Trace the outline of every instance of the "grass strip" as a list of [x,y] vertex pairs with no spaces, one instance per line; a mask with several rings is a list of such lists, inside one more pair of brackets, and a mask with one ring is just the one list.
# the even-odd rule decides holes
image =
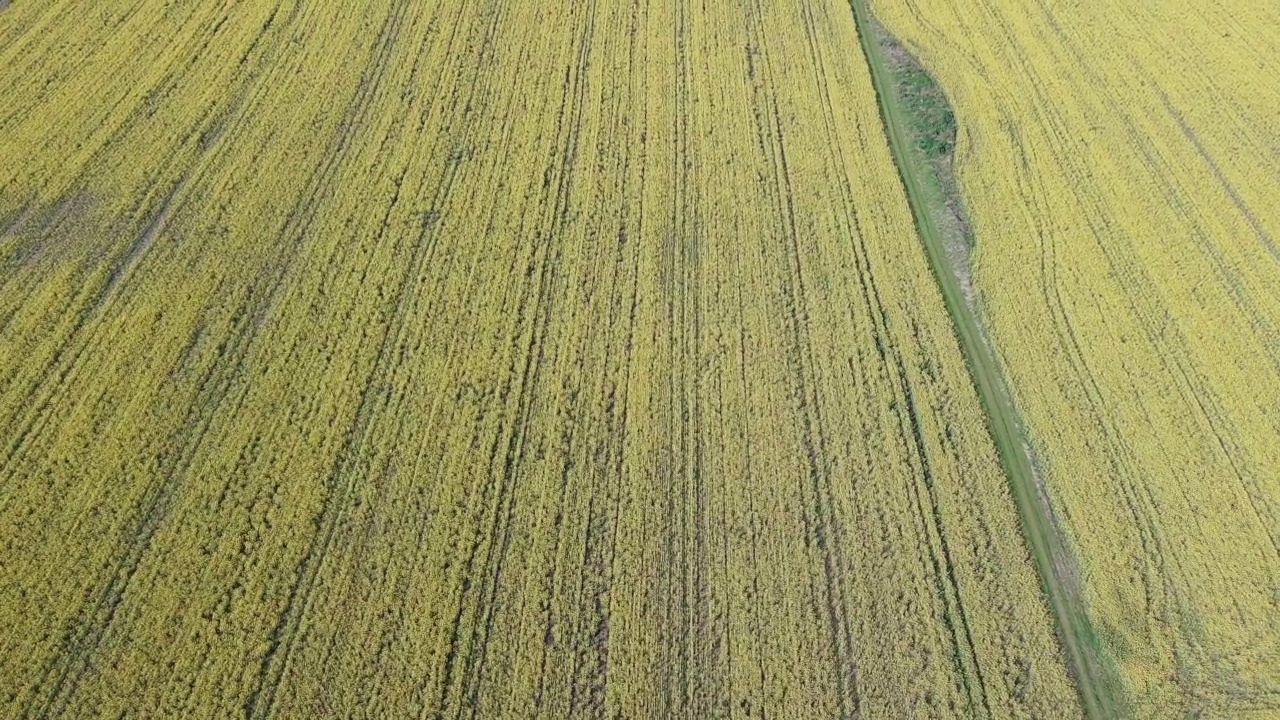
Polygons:
[[918,96],[933,84],[921,68],[912,69],[896,78],[882,54],[875,22],[865,0],[850,0],[861,46],[872,77],[886,135],[928,260],[942,293],[1014,498],[1016,507],[1088,719],[1098,720],[1122,717],[1124,713],[1117,682],[1086,615],[1070,569],[1074,561],[1054,527],[1050,508],[1039,490],[1024,431],[1006,385],[974,311],[964,293],[937,220],[948,211],[943,187],[950,179],[938,177],[937,161],[950,150],[944,146],[945,124],[954,122],[954,115],[923,104],[924,113],[911,114],[894,81]]

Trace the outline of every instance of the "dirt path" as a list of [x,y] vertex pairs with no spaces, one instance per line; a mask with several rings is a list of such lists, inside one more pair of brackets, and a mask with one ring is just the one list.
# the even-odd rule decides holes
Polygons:
[[946,240],[938,228],[936,204],[944,201],[930,186],[927,169],[912,148],[908,120],[893,91],[890,76],[873,32],[873,19],[865,0],[851,0],[862,48],[875,84],[885,129],[912,211],[916,226],[951,317],[1010,484],[1026,536],[1086,712],[1089,718],[1115,718],[1124,716],[1123,705],[1116,696],[1116,685],[1102,655],[1079,596],[1071,556],[1054,530],[1049,503],[1039,488],[1024,433],[999,368],[949,258]]

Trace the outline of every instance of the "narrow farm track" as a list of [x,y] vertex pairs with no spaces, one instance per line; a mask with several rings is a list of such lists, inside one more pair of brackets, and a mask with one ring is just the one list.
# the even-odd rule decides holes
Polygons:
[[911,126],[888,65],[871,28],[874,19],[865,0],[851,1],[890,144],[914,218],[916,228],[952,319],[956,333],[1023,523],[1023,532],[1031,548],[1086,715],[1091,718],[1116,718],[1126,713],[1108,659],[1098,652],[1096,635],[1083,608],[1075,560],[1061,537],[1038,483],[1032,452],[992,346],[977,317],[978,309],[966,294],[937,220],[946,201],[932,178],[933,168],[914,147]]
[[892,160],[854,20],[844,0],[718,0],[694,6],[643,0],[192,3],[17,1],[0,13],[0,376],[0,717],[404,717],[1079,718],[1082,714],[1002,469]]
[[913,50],[946,88],[961,120],[959,179],[977,237],[975,280],[985,323],[1041,464],[1044,486],[1082,576],[1082,609],[1097,634],[1096,651],[1118,674],[1125,714],[1140,718],[1194,717],[1265,718],[1280,715],[1280,446],[1276,398],[1280,397],[1280,181],[1280,94],[1275,83],[1280,13],[1274,5],[1235,0],[1159,4],[1120,2],[1101,5],[985,0],[960,5],[932,0],[871,0],[873,11]]

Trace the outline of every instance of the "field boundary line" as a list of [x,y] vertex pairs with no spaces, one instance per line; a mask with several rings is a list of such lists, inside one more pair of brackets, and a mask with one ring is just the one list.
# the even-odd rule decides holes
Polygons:
[[930,171],[913,151],[905,111],[898,101],[873,28],[873,18],[866,0],[850,0],[860,45],[871,76],[886,138],[912,213],[914,224],[944,301],[1016,505],[1017,512],[1073,678],[1087,718],[1101,720],[1124,717],[1124,701],[1119,695],[1119,686],[1089,622],[1070,571],[1075,562],[1063,540],[1056,531],[1048,499],[1040,491],[1030,455],[1030,445],[1007,386],[973,308],[969,305],[948,257],[946,244],[934,219],[933,206],[941,200],[927,191]]

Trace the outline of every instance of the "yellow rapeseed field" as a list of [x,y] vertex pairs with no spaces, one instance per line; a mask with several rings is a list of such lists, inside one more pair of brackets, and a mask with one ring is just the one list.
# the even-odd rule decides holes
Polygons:
[[1037,450],[1059,524],[1079,558],[1088,614],[1136,718],[1280,718],[1280,82],[1280,5],[1252,0],[1073,2],[1010,0],[874,0],[878,16],[919,55],[951,95],[961,126],[958,175],[977,238],[976,283],[988,326]]
[[[1073,718],[1081,714],[992,444],[890,157],[850,8],[842,0],[666,2],[603,0],[124,1],[15,0],[0,16],[0,716],[15,717]],[[1229,451],[1253,441],[1222,434]],[[1222,567],[1263,567],[1236,557]]]

